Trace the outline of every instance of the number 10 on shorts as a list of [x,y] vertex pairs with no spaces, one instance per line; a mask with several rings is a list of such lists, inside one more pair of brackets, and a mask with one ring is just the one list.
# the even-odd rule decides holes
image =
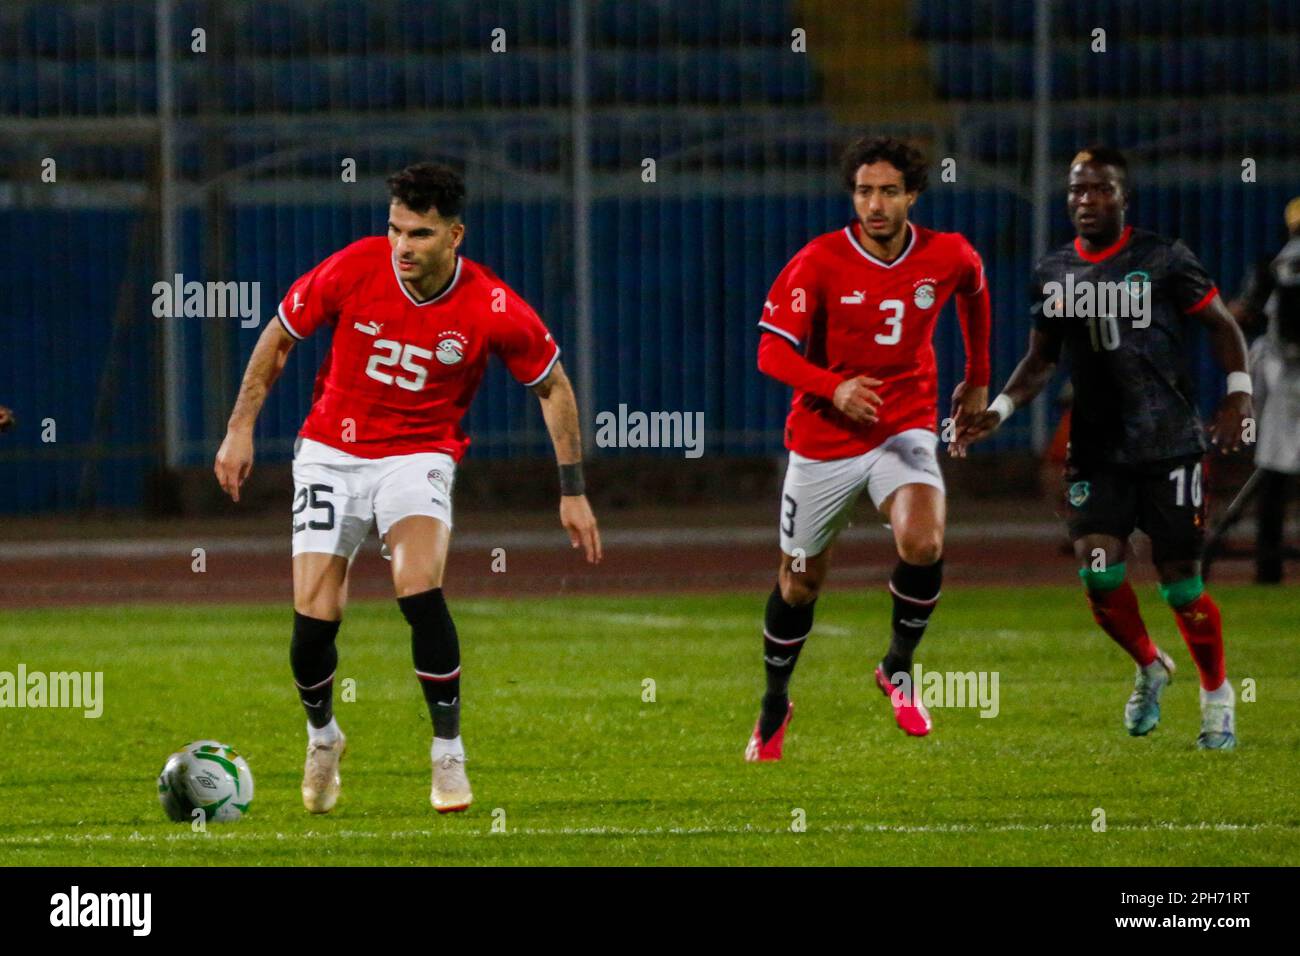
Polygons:
[[1203,499],[1202,490],[1202,465],[1198,461],[1195,465],[1181,466],[1172,470],[1169,474],[1169,480],[1174,483],[1174,490],[1175,506],[1182,507],[1187,505],[1190,491],[1190,504],[1194,507],[1200,508]]

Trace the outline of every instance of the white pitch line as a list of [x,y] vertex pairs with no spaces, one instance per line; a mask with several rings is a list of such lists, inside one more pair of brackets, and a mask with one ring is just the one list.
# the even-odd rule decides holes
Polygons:
[[[599,836],[622,837],[735,835],[781,835],[792,833],[788,827],[745,826],[655,827],[624,827],[610,826],[539,828],[519,826],[499,835],[488,830],[434,829],[397,830],[384,833],[351,830],[329,831],[310,830],[299,833],[243,833],[232,830],[212,831],[202,835],[187,832],[160,836],[135,833],[125,836],[114,834],[48,834],[0,838],[0,845],[36,845],[57,843],[150,843],[210,839],[239,842],[285,841],[292,839],[378,839],[399,840],[420,837],[560,836]],[[806,833],[867,834],[893,833],[904,834],[941,834],[1039,832],[1091,832],[1091,823],[1082,822],[1078,824],[948,824],[926,825],[852,824],[809,825]],[[1229,832],[1300,831],[1300,826],[1277,823],[1239,824],[1203,821],[1195,823],[1109,824],[1105,832]]]
[[[79,539],[44,541],[0,541],[0,561],[73,558],[150,558],[183,557],[189,562],[194,547],[203,547],[208,555],[290,554],[289,535],[229,536],[208,537],[197,531],[189,536],[148,539]],[[775,550],[777,543],[776,527],[706,527],[602,529],[602,540],[606,546],[625,548],[672,548],[687,553],[691,547],[748,545],[770,543]],[[562,529],[548,530],[457,533],[452,540],[453,553],[500,548],[524,550],[545,550],[562,547],[566,542]],[[949,526],[944,537],[953,542],[1001,540],[1050,540],[1063,535],[1063,525],[1045,522],[1021,524],[982,522]],[[864,524],[845,529],[840,540],[889,540],[890,532],[882,525]]]

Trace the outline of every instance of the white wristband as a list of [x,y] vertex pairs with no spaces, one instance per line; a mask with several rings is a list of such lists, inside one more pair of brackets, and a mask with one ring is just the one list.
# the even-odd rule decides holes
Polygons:
[[1252,383],[1250,375],[1246,372],[1234,371],[1227,374],[1227,393],[1230,394],[1240,392],[1249,395],[1253,395]]
[[1012,413],[1016,407],[1014,400],[1009,397],[1006,393],[1000,393],[989,406],[988,410],[997,414],[999,419],[999,424],[1005,421]]

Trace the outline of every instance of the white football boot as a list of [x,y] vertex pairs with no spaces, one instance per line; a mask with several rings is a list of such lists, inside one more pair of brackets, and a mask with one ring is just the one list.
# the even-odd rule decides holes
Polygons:
[[311,813],[327,813],[333,809],[337,801],[341,787],[339,764],[346,750],[346,738],[340,731],[336,740],[329,743],[309,741],[301,790],[304,805]]
[[1160,700],[1165,688],[1173,679],[1175,668],[1173,660],[1165,653],[1157,648],[1157,657],[1145,668],[1138,667],[1134,690],[1126,704],[1124,712],[1124,726],[1131,736],[1145,736],[1158,725],[1160,718]]
[[433,760],[432,783],[430,798],[431,805],[439,814],[466,810],[471,805],[473,797],[465,769],[465,757],[463,753],[442,753]]
[[1218,690],[1208,693],[1202,688],[1200,692],[1200,703],[1202,715],[1201,730],[1197,740],[1197,749],[1214,750],[1234,750],[1236,745],[1235,728],[1235,693],[1230,682],[1226,680]]

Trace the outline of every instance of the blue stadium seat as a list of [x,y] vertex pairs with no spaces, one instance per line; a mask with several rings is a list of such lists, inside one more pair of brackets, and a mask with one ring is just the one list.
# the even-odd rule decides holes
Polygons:
[[315,30],[315,48],[326,53],[363,53],[377,46],[376,39],[371,33],[370,11],[364,0],[327,0],[313,14],[312,19]]
[[794,26],[786,0],[673,0],[675,19],[674,35],[685,43],[707,45],[728,45],[788,42],[790,29]]
[[282,61],[267,59],[258,59],[242,63],[226,78],[223,93],[226,109],[236,113],[298,112],[319,110],[328,106],[328,74],[319,64],[301,61]]
[[[178,56],[190,52],[193,41],[193,31],[197,28],[203,28],[209,35],[217,26],[217,21],[212,7],[208,0],[178,0],[174,6],[172,16],[172,28],[173,48]],[[152,12],[153,4],[145,0],[147,8]]]
[[329,78],[329,102],[332,107],[350,110],[391,109],[401,105],[402,98],[401,69],[390,57],[368,56],[329,57],[327,67]]
[[507,49],[511,51],[538,46],[555,49],[568,45],[570,28],[569,19],[570,5],[566,2],[539,3],[534,0],[481,0],[470,5],[461,35],[468,50],[488,50],[492,37],[492,31],[498,27],[506,31]]
[[[1194,36],[1175,43],[1155,38],[1110,41],[1107,54],[1092,54],[1087,48],[1067,43],[1054,46],[1052,80],[1053,96],[1064,100],[1096,96],[1112,99],[1146,97],[1281,93],[1294,90],[1300,82],[1300,38],[1237,36],[1220,37]],[[1033,52],[1030,44],[944,43],[931,43],[931,73],[939,95],[954,99],[1025,99],[1033,96]]]
[[81,181],[100,178],[116,180],[138,179],[144,177],[147,173],[151,159],[152,150],[148,146],[130,144],[122,145],[97,144],[65,148],[62,152],[66,167],[75,178]]
[[61,80],[66,86],[62,99],[68,109],[80,115],[126,115],[155,112],[157,107],[155,70],[153,65],[128,59],[98,60],[90,59],[73,64],[62,73]]
[[41,56],[71,58],[77,56],[93,56],[96,48],[95,31],[96,22],[91,15],[94,11],[78,11],[64,4],[52,5],[35,4],[27,7],[23,16],[22,25],[23,47],[29,52]]
[[671,35],[673,39],[690,44],[716,44],[722,41],[724,28],[722,12],[717,1],[704,0],[691,4],[683,3],[677,0],[670,3],[671,9]]
[[1268,20],[1270,28],[1276,30],[1284,29],[1293,31],[1300,30],[1300,6],[1292,0],[1268,0]]
[[153,56],[156,50],[156,19],[154,5],[144,0],[119,0],[119,2],[98,4],[99,14],[98,34],[101,53],[111,56]]
[[540,135],[510,138],[506,143],[505,154],[511,163],[534,172],[556,171],[562,168],[565,151],[565,146],[552,136]]
[[416,52],[448,49],[460,43],[460,22],[463,5],[459,0],[449,0],[434,7],[426,0],[400,0],[393,15],[386,23],[389,41],[400,49]]
[[407,108],[438,109],[464,107],[482,86],[482,72],[478,57],[461,55],[453,58],[446,56],[424,57],[406,57],[401,67]]
[[[1243,3],[1239,0],[1090,0],[1086,2],[1058,2],[1053,9],[1053,36],[1087,37],[1098,27],[1106,29],[1109,39],[1130,41],[1143,37],[1220,36],[1250,34],[1300,25],[1300,6],[1292,0],[1263,0]],[[913,34],[924,39],[952,42],[979,39],[1031,39],[1035,21],[1034,0],[913,0],[911,15]]]
[[510,107],[555,106],[571,102],[572,83],[571,62],[568,54],[536,50],[527,50],[509,55],[486,54],[483,59],[486,89],[486,103]]
[[307,15],[300,6],[274,1],[237,7],[242,15],[237,27],[240,49],[257,54],[301,54],[309,52],[310,42],[310,25]]
[[16,6],[0,5],[0,57],[10,58],[26,51],[26,46],[23,25],[23,9]]
[[664,33],[672,28],[673,21],[665,4],[651,0],[639,3],[629,3],[624,0],[597,0],[593,5],[590,21],[590,37],[593,45],[612,45],[633,46],[645,43],[656,43]]
[[0,113],[12,116],[35,116],[42,112],[42,107],[52,110],[57,102],[58,65],[47,64],[41,65],[30,59],[0,61]]

